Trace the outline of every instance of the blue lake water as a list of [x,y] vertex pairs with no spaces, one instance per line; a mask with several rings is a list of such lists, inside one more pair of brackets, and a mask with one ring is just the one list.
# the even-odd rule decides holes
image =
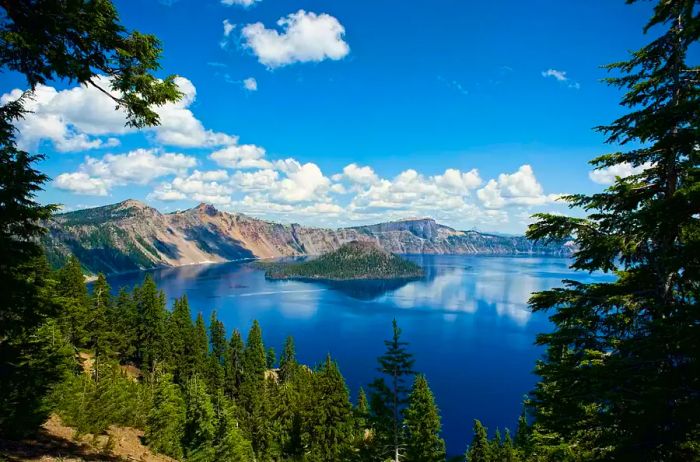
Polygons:
[[[246,263],[229,263],[164,269],[151,271],[159,287],[164,290],[169,300],[187,293],[193,313],[202,312],[206,320],[214,309],[230,333],[235,327],[245,335],[254,318],[262,324],[265,344],[280,352],[286,335],[293,335],[296,341],[298,360],[308,364],[320,363],[328,352],[338,361],[354,399],[360,386],[365,386],[376,377],[376,357],[384,351],[383,340],[390,337],[392,319],[396,318],[416,360],[415,369],[426,375],[440,407],[443,421],[443,434],[450,454],[462,454],[471,435],[472,419],[479,418],[492,432],[497,427],[515,427],[523,396],[534,386],[533,366],[543,350],[533,345],[536,334],[551,329],[546,315],[529,312],[526,302],[532,292],[559,286],[563,278],[583,281],[608,280],[611,276],[574,272],[568,269],[569,260],[560,258],[461,256],[406,256],[426,269],[425,279],[404,284],[326,284],[289,281],[267,281],[261,271]],[[141,283],[144,273],[130,273],[107,278],[114,289]]]

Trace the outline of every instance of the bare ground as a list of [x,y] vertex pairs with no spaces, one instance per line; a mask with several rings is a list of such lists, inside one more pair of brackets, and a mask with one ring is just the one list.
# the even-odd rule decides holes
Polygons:
[[129,461],[148,462],[174,462],[174,459],[154,453],[142,443],[143,432],[134,428],[122,427],[110,427],[106,435],[85,435],[77,436],[74,429],[63,424],[58,416],[52,415],[36,437],[20,441],[9,441],[0,439],[0,462],[79,462],[94,461],[117,462]]

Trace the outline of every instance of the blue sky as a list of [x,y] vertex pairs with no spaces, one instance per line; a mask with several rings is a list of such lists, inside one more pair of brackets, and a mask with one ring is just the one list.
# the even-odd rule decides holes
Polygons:
[[[598,191],[617,174],[630,173],[625,167],[591,176],[587,160],[610,149],[592,128],[621,114],[618,91],[599,82],[605,74],[600,65],[621,59],[650,39],[641,32],[651,8],[645,1],[629,7],[621,0],[543,1],[476,1],[436,0],[431,2],[266,0],[231,0],[116,1],[124,25],[160,37],[164,50],[162,75],[179,74],[185,100],[161,110],[162,128],[135,132],[122,129],[122,117],[98,92],[60,82],[38,89],[33,114],[20,126],[22,146],[48,155],[41,168],[53,178],[40,200],[61,203],[69,210],[136,198],[167,212],[190,207],[204,200],[220,208],[281,221],[328,226],[350,225],[413,216],[430,216],[456,228],[521,233],[533,212],[567,210],[555,200],[562,193]],[[19,75],[1,74],[0,91],[6,101],[27,85]]]

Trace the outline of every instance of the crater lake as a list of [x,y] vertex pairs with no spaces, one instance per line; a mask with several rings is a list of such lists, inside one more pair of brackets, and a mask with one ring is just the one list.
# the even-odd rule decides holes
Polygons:
[[[266,347],[272,346],[279,355],[287,335],[295,338],[298,359],[305,364],[319,364],[329,352],[339,365],[355,402],[359,386],[366,386],[378,376],[376,359],[384,350],[384,340],[391,336],[391,321],[396,319],[415,358],[415,369],[426,375],[441,411],[444,437],[449,455],[463,454],[471,437],[473,419],[479,418],[492,434],[497,427],[514,431],[524,395],[535,385],[534,364],[543,351],[533,344],[537,333],[551,330],[546,313],[530,313],[526,302],[532,292],[560,286],[562,278],[587,282],[613,280],[610,275],[575,272],[569,269],[570,260],[563,258],[436,255],[403,256],[425,268],[425,277],[416,281],[305,282],[265,280],[264,271],[249,263],[239,262],[160,269],[149,272],[166,295],[169,308],[174,298],[187,294],[194,317],[200,311],[207,322],[213,309],[224,323],[229,336],[233,329],[239,329],[245,338],[254,318],[260,322]],[[145,272],[111,275],[108,280],[114,291],[142,283]]]

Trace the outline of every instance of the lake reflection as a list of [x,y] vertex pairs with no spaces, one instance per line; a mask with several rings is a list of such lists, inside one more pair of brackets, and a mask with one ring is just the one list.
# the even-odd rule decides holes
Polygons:
[[[312,364],[320,363],[328,352],[337,360],[354,398],[359,387],[367,385],[376,376],[376,356],[383,352],[383,340],[389,337],[392,319],[396,318],[416,358],[416,369],[426,374],[442,412],[444,434],[450,454],[463,453],[470,434],[472,418],[479,418],[491,429],[515,426],[523,395],[531,389],[535,380],[531,372],[540,351],[533,343],[536,333],[550,329],[545,314],[531,314],[526,303],[532,292],[559,286],[562,278],[578,280],[606,280],[606,276],[571,272],[565,259],[549,258],[455,256],[406,256],[425,268],[426,276],[422,280],[357,283],[309,283],[294,281],[267,281],[262,271],[247,263],[231,263],[158,270],[151,273],[170,300],[187,293],[194,316],[200,310],[207,319],[214,308],[229,332],[236,328],[246,333],[253,319],[258,319],[263,327],[265,342],[280,352],[286,335],[295,336],[300,361]],[[131,286],[143,280],[143,273],[134,273],[109,277],[112,287]]]

